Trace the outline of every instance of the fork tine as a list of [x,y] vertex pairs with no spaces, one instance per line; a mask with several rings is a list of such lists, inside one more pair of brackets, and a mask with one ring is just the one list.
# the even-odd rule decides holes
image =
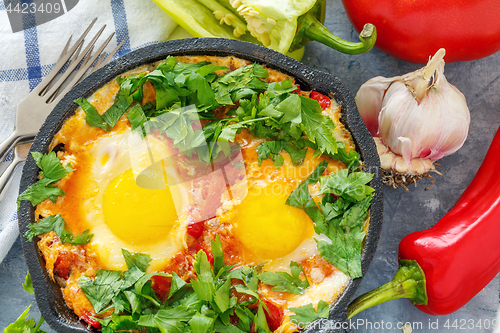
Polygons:
[[68,67],[72,65],[76,60],[79,56],[81,51],[84,44],[84,40],[82,40],[82,42],[77,49],[75,53],[75,56],[73,57],[68,65]]
[[56,85],[53,86],[45,96],[48,97],[46,101],[50,99],[66,80],[76,67],[81,61],[88,53],[90,49],[94,45],[96,41],[102,33],[106,26],[105,24],[97,33],[84,50],[75,61],[75,63],[73,63],[69,66],[68,67],[62,76],[58,81]]
[[51,71],[39,85],[32,90],[39,95],[42,90],[51,83],[55,76],[57,75],[64,65],[74,53],[78,46],[82,44],[83,40],[93,26],[97,19],[96,17],[87,28],[79,39],[75,43],[65,55],[58,60]]
[[[97,69],[104,67],[112,58],[121,47],[123,45],[125,41],[123,39],[123,41],[119,43],[119,44],[106,58],[98,67]],[[96,69],[92,70],[95,71],[95,70]]]
[[[86,65],[88,61],[91,56],[94,47],[92,46],[90,50],[83,60],[80,66],[84,66]],[[51,103],[53,102],[62,86],[59,86],[57,90],[54,93],[47,101],[47,103]]]
[[89,61],[88,57],[85,64],[82,64],[71,81],[62,91],[51,103],[56,104],[60,101],[63,97],[81,78],[87,71],[94,62],[99,56],[103,50],[109,43],[115,33],[113,32],[103,43],[98,49]]
[[[82,42],[78,47],[75,53],[77,54],[73,57],[68,65],[69,66],[72,64],[79,55],[82,47],[83,45],[84,40],[82,40]],[[43,96],[46,94],[50,87],[53,80],[49,83],[40,91],[39,96]],[[58,62],[64,56],[66,52],[69,45],[70,40],[71,42],[71,36],[67,43],[65,48],[61,54],[59,59]]]
[[68,40],[68,41],[63,50],[60,56],[57,61],[61,60],[62,58],[67,52],[72,39],[72,35],[71,35]]
[[103,52],[100,56],[96,61],[90,73],[91,74],[100,67],[100,65],[104,60],[107,54],[106,52]]

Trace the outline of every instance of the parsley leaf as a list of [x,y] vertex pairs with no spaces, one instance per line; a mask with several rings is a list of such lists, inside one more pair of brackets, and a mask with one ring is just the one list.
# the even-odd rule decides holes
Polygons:
[[[131,96],[132,90],[135,86],[136,78],[126,78],[121,84],[113,105],[105,112],[103,114],[101,118],[112,128],[117,122],[120,118],[127,110],[133,102],[133,97]],[[87,122],[88,120],[88,113],[87,115]]]
[[212,86],[217,102],[222,105],[233,104],[233,101],[264,91],[268,84],[258,79],[259,78],[266,78],[268,74],[267,70],[262,65],[256,64],[251,64],[237,69],[233,71],[229,72],[215,80]]
[[127,265],[129,269],[133,266],[137,266],[141,271],[146,272],[146,270],[152,260],[150,256],[146,254],[136,253],[133,254],[126,250],[127,249],[122,249],[122,253]]
[[127,117],[131,125],[132,130],[134,130],[139,127],[143,126],[146,123],[147,119],[142,108],[141,108],[140,104],[137,103],[132,106],[127,114]]
[[317,248],[323,258],[354,279],[362,276],[361,258],[362,242],[366,234],[360,227],[346,231],[340,226],[331,225],[328,236],[332,242],[322,241],[317,241]]
[[322,109],[317,101],[303,96],[300,96],[302,107],[302,112],[301,117],[305,132],[310,140],[317,145],[321,152],[325,152],[331,154],[337,153],[337,144],[332,132],[334,131],[335,125],[329,117],[322,114]]
[[[300,183],[290,195],[286,203],[291,206],[303,209],[314,222],[316,233],[326,235],[331,241],[317,241],[318,251],[322,257],[352,278],[362,277],[361,262],[361,254],[366,233],[363,229],[363,225],[367,216],[374,190],[366,184],[372,179],[373,175],[362,172],[353,172],[349,173],[349,169],[342,169],[328,176],[321,177],[321,173],[326,169],[326,164],[320,164],[306,180]],[[308,190],[308,184],[316,184],[319,180],[321,187],[320,194],[323,194],[322,204],[316,205]],[[331,194],[339,197],[334,198]]]
[[54,204],[57,200],[57,197],[66,195],[64,191],[57,187],[51,185],[54,181],[48,178],[45,178],[38,181],[23,192],[17,199],[17,205],[19,210],[21,200],[29,200],[33,206],[35,206],[49,198]]
[[265,159],[272,158],[274,162],[275,161],[277,156],[279,156],[279,154],[284,148],[286,144],[284,141],[265,141],[260,144],[260,145],[256,147],[257,155],[259,166],[261,166],[263,160]]
[[29,293],[34,294],[34,288],[33,290],[32,280],[29,271],[28,272],[25,278],[25,284],[22,284],[23,288]]
[[363,172],[354,172],[349,174],[349,169],[341,169],[336,174],[321,179],[321,194],[329,193],[337,196],[341,196],[346,199],[355,202],[363,199],[374,192],[374,189],[366,185],[373,177],[374,175]]
[[86,99],[82,97],[74,102],[77,103],[82,109],[85,112],[86,116],[86,121],[89,126],[100,128],[109,132],[110,128],[106,122],[97,111],[93,105]]
[[290,317],[290,321],[295,325],[301,324],[300,327],[304,327],[315,320],[319,318],[329,318],[329,305],[324,300],[320,300],[317,306],[317,312],[314,308],[312,304],[308,304],[304,306],[296,308],[290,308],[288,309],[296,314],[291,316]]
[[32,152],[31,154],[37,165],[41,170],[40,174],[43,178],[38,181],[23,192],[17,199],[18,210],[22,200],[27,200],[31,202],[33,207],[47,199],[50,199],[54,204],[57,200],[57,197],[65,195],[65,192],[59,188],[52,185],[52,184],[65,177],[69,172],[74,171],[69,164],[63,167],[55,152],[50,152],[47,154],[42,154],[38,152]]
[[65,177],[69,172],[74,171],[71,167],[71,165],[67,163],[66,167],[63,167],[60,160],[57,157],[56,153],[52,151],[47,154],[43,154],[38,152],[33,152],[31,153],[37,165],[41,170],[41,176],[44,178],[51,179],[52,181],[56,181]]
[[290,267],[292,275],[291,275],[286,272],[265,272],[258,274],[258,279],[264,283],[270,285],[274,286],[272,290],[280,292],[287,292],[295,294],[303,294],[309,286],[307,279],[303,280],[299,278],[300,272],[303,272],[303,268],[298,265],[297,263],[292,261],[290,264]]
[[322,161],[308,177],[308,178],[300,183],[295,190],[291,193],[286,202],[287,205],[294,207],[304,209],[307,213],[307,209],[316,208],[316,205],[314,201],[309,192],[308,184],[313,184],[317,183],[320,178],[322,174],[326,169],[328,165],[328,161]]
[[98,270],[94,282],[88,277],[84,275],[79,279],[78,284],[86,296],[93,306],[96,313],[98,313],[105,308],[118,293],[122,284],[121,277],[121,272],[119,271]]
[[18,317],[18,318],[15,322],[11,324],[4,329],[4,333],[46,333],[44,331],[39,328],[44,321],[43,317],[40,318],[38,325],[36,323],[34,319],[27,319],[28,317],[31,305]]
[[28,231],[23,235],[28,241],[32,241],[34,237],[51,231],[55,231],[55,232],[60,239],[62,243],[68,243],[72,245],[76,245],[87,244],[91,239],[94,236],[87,230],[76,236],[74,236],[71,232],[67,230],[67,226],[64,220],[60,214],[58,214],[53,216],[49,216],[38,221],[40,222],[30,223],[28,226]]

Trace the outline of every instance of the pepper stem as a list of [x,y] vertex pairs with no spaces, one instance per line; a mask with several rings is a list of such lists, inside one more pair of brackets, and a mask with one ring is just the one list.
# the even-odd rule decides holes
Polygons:
[[301,43],[303,44],[310,40],[315,40],[346,54],[362,54],[372,49],[376,41],[377,33],[374,24],[366,23],[359,36],[361,42],[357,43],[347,41],[339,37],[334,35],[310,12],[309,13],[300,18],[296,37],[292,45],[292,49],[297,44]]
[[370,307],[392,300],[403,298],[408,298],[413,304],[427,304],[426,282],[424,272],[415,260],[400,260],[400,266],[393,279],[393,280],[369,292],[359,296],[349,304],[347,311],[349,318]]

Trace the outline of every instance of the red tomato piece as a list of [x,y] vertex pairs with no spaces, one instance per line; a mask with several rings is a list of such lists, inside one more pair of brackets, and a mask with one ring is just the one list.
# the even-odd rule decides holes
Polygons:
[[54,264],[54,268],[53,272],[58,276],[66,280],[69,278],[69,274],[71,270],[70,265],[70,258],[69,254],[65,251],[61,251],[63,252],[60,252]]
[[297,84],[296,87],[298,88],[291,92],[294,93],[300,94],[301,92],[300,85]]
[[274,304],[266,300],[264,300],[264,302],[268,308],[269,312],[265,311],[266,318],[270,331],[274,331],[280,327],[283,320],[283,310]]
[[204,228],[204,222],[196,222],[198,223],[193,223],[188,225],[187,230],[188,234],[194,237],[195,238],[199,238],[203,234]]
[[151,288],[155,291],[156,295],[161,299],[159,300],[165,301],[167,298],[170,291],[171,283],[171,277],[161,276],[155,276],[151,277],[152,283],[153,281]]
[[312,91],[310,95],[310,98],[318,101],[320,105],[323,110],[331,106],[331,100],[326,96],[322,94],[315,91]]
[[92,318],[93,314],[89,313],[90,312],[84,310],[82,315],[79,319],[83,320],[94,328],[101,329],[101,324],[96,320]]

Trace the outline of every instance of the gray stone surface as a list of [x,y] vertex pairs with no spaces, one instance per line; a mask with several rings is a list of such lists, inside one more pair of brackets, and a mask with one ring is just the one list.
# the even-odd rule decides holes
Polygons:
[[[400,240],[409,233],[431,227],[447,212],[452,208],[457,199],[473,178],[500,123],[500,53],[477,61],[446,64],[445,77],[465,94],[471,113],[471,125],[468,139],[458,152],[441,160],[441,171],[444,176],[436,176],[434,185],[426,192],[425,188],[431,183],[428,179],[421,181],[416,188],[412,187],[408,191],[386,187],[384,193],[384,223],[378,249],[368,272],[363,279],[357,294],[368,291],[390,280],[397,269],[397,249]],[[462,309],[448,316],[430,316],[418,310],[408,300],[396,300],[365,311],[353,318],[353,332],[401,332],[397,323],[413,322],[413,332],[492,332],[492,325],[500,302],[499,289],[500,280],[498,276]],[[374,76],[396,76],[418,69],[420,66],[396,59],[376,49],[367,54],[356,56],[343,55],[315,42],[308,44],[302,61],[314,68],[328,72],[340,78],[355,94],[362,83]],[[33,296],[25,292],[22,286],[27,269],[18,239],[0,267],[0,328],[2,329],[15,320],[28,305],[32,304],[31,317],[38,320],[39,314]],[[357,34],[352,27],[339,0],[328,1],[326,23],[329,29],[343,38],[356,42]],[[45,323],[43,329],[51,331]],[[18,177],[13,185],[18,185]]]

